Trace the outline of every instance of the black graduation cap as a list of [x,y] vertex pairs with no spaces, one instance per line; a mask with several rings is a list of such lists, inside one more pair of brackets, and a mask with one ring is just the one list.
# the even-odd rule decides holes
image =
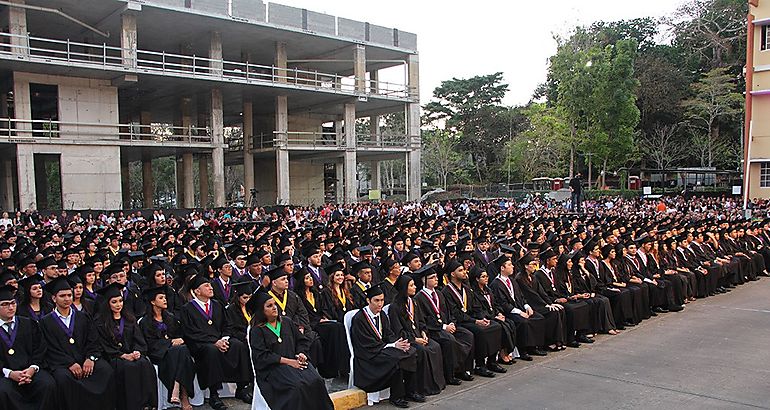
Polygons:
[[527,252],[518,260],[518,263],[522,265],[527,265],[533,261],[535,260],[531,253]]
[[265,303],[272,298],[270,295],[260,289],[253,293],[251,297],[245,306],[246,311],[251,315],[252,315],[259,310],[264,308]]
[[558,256],[555,251],[551,248],[549,247],[544,251],[539,254],[539,258],[542,260],[546,260],[550,258]]
[[511,258],[504,254],[500,255],[500,256],[493,260],[493,263],[498,269],[504,265],[507,261],[511,260]]
[[288,274],[284,271],[284,267],[283,266],[279,266],[267,272],[267,274],[269,277],[271,281],[277,280],[278,279],[284,276],[288,276]]
[[365,294],[367,299],[371,299],[376,296],[384,294],[384,293],[380,285],[375,285],[366,290]]
[[344,271],[344,266],[342,262],[337,262],[335,263],[330,265],[324,268],[324,269],[330,276],[337,271]]
[[372,268],[372,267],[366,260],[362,260],[352,265],[352,274],[356,274],[362,270],[368,268]]
[[158,294],[165,294],[166,289],[166,285],[162,285],[160,286],[159,286],[147,289],[142,292],[142,296],[145,301],[149,303],[149,302],[153,301]]
[[56,260],[52,257],[46,257],[41,260],[36,264],[38,269],[41,270],[47,268],[51,266],[57,265],[57,264]]
[[73,288],[78,284],[83,284],[83,280],[81,278],[77,273],[78,272],[73,272],[73,273],[67,276],[67,278]]
[[197,289],[201,286],[207,283],[209,283],[209,281],[204,275],[200,274],[193,275],[190,281],[190,289],[193,290]]
[[59,276],[43,286],[44,290],[51,295],[55,295],[59,292],[63,290],[71,290],[72,288],[68,280],[63,276]]
[[254,292],[255,285],[253,281],[249,280],[247,281],[233,283],[231,288],[233,292],[232,296],[238,296],[246,294],[250,294]]
[[258,253],[252,253],[247,257],[246,264],[247,266],[260,263],[261,258]]
[[17,279],[17,278],[15,274],[12,270],[3,269],[0,273],[0,285],[4,285],[5,284],[9,281]]
[[18,281],[18,285],[24,290],[24,292],[28,294],[31,287],[36,284],[43,284],[43,277],[39,275],[33,275],[22,279]]
[[417,278],[423,278],[431,275],[436,274],[435,268],[437,264],[426,264],[419,269],[410,274],[411,275]]
[[13,300],[17,289],[11,285],[2,285],[4,286],[0,286],[0,301],[6,301]]
[[108,301],[112,298],[122,296],[123,285],[116,282],[114,282],[95,291],[97,294],[101,295],[104,299]]
[[212,263],[212,267],[216,270],[217,270],[230,263],[229,262],[224,256],[219,256],[219,257],[215,259]]

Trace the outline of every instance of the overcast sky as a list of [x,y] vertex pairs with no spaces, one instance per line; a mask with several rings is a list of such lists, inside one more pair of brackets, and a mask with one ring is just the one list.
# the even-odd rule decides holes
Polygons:
[[547,60],[556,50],[553,34],[565,34],[574,26],[601,20],[610,21],[650,16],[657,17],[670,14],[685,0],[655,0],[633,1],[601,0],[553,0],[549,1],[511,0],[442,1],[434,0],[383,0],[379,1],[357,0],[281,0],[280,3],[416,33],[420,58],[421,98],[423,105],[430,99],[433,90],[443,81],[454,77],[463,78],[502,71],[510,90],[504,102],[511,105],[527,103],[536,87],[546,79]]

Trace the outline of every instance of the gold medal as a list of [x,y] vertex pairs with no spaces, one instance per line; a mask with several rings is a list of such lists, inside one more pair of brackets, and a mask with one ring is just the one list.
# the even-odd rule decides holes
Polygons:
[[164,339],[169,339],[169,336],[167,335],[163,336],[166,338]]
[[346,307],[343,306],[342,309],[344,311],[346,311]]
[[438,323],[443,323],[441,319],[440,318],[436,319],[438,320]]
[[11,349],[8,350],[8,355],[14,355],[15,351],[15,350],[11,348]]
[[212,320],[208,320],[208,325],[212,325],[213,323],[213,321]]
[[120,341],[118,344],[118,347],[123,347],[123,345]]
[[69,341],[70,344],[75,344],[75,342],[74,338],[70,338]]
[[412,326],[413,330],[416,330],[416,327],[413,323]]
[[283,316],[286,316],[286,312],[284,310],[282,313]]
[[277,337],[279,338],[277,339],[278,343],[282,343],[282,338],[281,337]]

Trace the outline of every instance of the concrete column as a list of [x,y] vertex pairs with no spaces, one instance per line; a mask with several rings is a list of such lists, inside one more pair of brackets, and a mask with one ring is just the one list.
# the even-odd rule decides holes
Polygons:
[[277,69],[275,70],[276,80],[274,81],[284,83],[288,82],[287,75],[287,59],[286,44],[281,42],[276,42],[276,48],[274,64]]
[[254,162],[252,150],[253,128],[253,118],[252,101],[244,101],[243,106],[243,125],[243,155],[244,177],[244,185],[246,196],[250,195],[250,190],[254,188]]
[[126,208],[130,208],[131,197],[130,184],[130,164],[127,162],[121,162],[121,188],[123,207]]
[[178,156],[175,159],[175,169],[176,191],[176,207],[180,208],[184,208],[185,196],[185,182],[183,176],[184,175],[182,157]]
[[288,105],[287,96],[277,96],[275,104],[275,124],[277,147],[276,153],[277,195],[277,205],[286,205],[290,204],[290,182],[288,145]]
[[370,118],[370,137],[371,141],[377,141],[377,142],[381,141],[380,119],[380,117],[376,115],[372,115]]
[[0,192],[2,209],[10,212],[14,210],[14,192],[13,169],[13,161],[10,159],[4,159],[2,162],[2,169],[0,169],[2,173],[2,191]]
[[199,158],[199,171],[200,193],[200,206],[203,208],[208,207],[209,203],[209,187],[208,162],[208,157],[206,154],[202,154]]
[[32,144],[17,144],[17,169],[18,181],[19,203],[19,209],[23,211],[28,209],[33,210],[37,209],[36,187],[35,178],[34,155],[34,150],[35,146]]
[[194,196],[195,190],[194,186],[193,159],[193,153],[184,153],[182,156],[182,178],[184,195],[182,204],[184,208],[195,208],[195,200]]
[[142,159],[142,176],[143,196],[144,200],[143,204],[144,208],[154,208],[154,186],[153,181],[152,162],[151,158],[147,157]]
[[381,180],[380,161],[373,161],[370,163],[371,183],[371,189],[376,190],[381,190]]
[[421,190],[422,183],[421,176],[421,148],[420,115],[419,92],[419,57],[415,54],[408,57],[408,84],[410,92],[414,99],[407,107],[407,140],[409,144],[409,151],[407,156],[408,166],[408,172],[409,196],[408,201],[418,201],[422,195]]
[[213,31],[210,36],[209,59],[211,59],[210,64],[210,73],[216,75],[222,75],[223,71],[223,61],[222,63],[223,56],[221,34],[217,31]]
[[210,123],[214,147],[212,153],[213,180],[214,190],[214,207],[224,207],[226,204],[225,187],[224,170],[224,137],[223,110],[222,93],[220,89],[212,89],[210,101],[211,105],[210,109],[211,117]]
[[[26,10],[22,8],[8,6],[8,32],[13,36],[10,40],[11,50],[13,53],[27,57],[29,53],[28,46],[28,30],[27,25]],[[25,0],[10,0],[11,3],[21,4],[21,5],[25,4]]]
[[362,93],[366,92],[366,51],[364,45],[356,44],[353,49],[354,70],[355,86],[355,90]]
[[121,14],[121,43],[123,64],[128,67],[136,67],[137,63],[137,50],[138,46],[137,41],[137,14],[133,11],[127,11]]
[[345,142],[344,165],[344,199],[346,204],[355,203],[358,197],[357,192],[357,174],[356,170],[357,160],[356,146],[355,123],[356,113],[355,104],[344,104],[345,114],[344,118],[345,124]]

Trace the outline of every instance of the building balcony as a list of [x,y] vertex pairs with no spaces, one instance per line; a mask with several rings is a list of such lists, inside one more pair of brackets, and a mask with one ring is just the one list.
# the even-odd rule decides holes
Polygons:
[[374,98],[415,101],[419,91],[408,86],[381,81],[367,81],[365,90],[357,90],[354,78],[333,73],[287,68],[221,59],[210,59],[205,57],[145,50],[134,50],[102,44],[85,43],[47,38],[0,33],[0,60],[56,65],[64,67],[106,71],[121,74],[142,74],[213,81],[237,84],[267,86],[346,95],[362,98]]
[[[272,134],[263,134],[252,136],[252,151],[261,152],[274,150],[283,147],[290,150],[315,151],[345,151],[346,147],[344,135],[339,135],[333,132],[299,132],[294,131],[285,133],[284,139],[279,131]],[[359,151],[382,151],[405,152],[409,149],[408,139],[406,135],[381,135],[359,134],[357,138],[355,149]],[[243,150],[243,139],[240,135],[227,141],[230,152],[239,152]]]

